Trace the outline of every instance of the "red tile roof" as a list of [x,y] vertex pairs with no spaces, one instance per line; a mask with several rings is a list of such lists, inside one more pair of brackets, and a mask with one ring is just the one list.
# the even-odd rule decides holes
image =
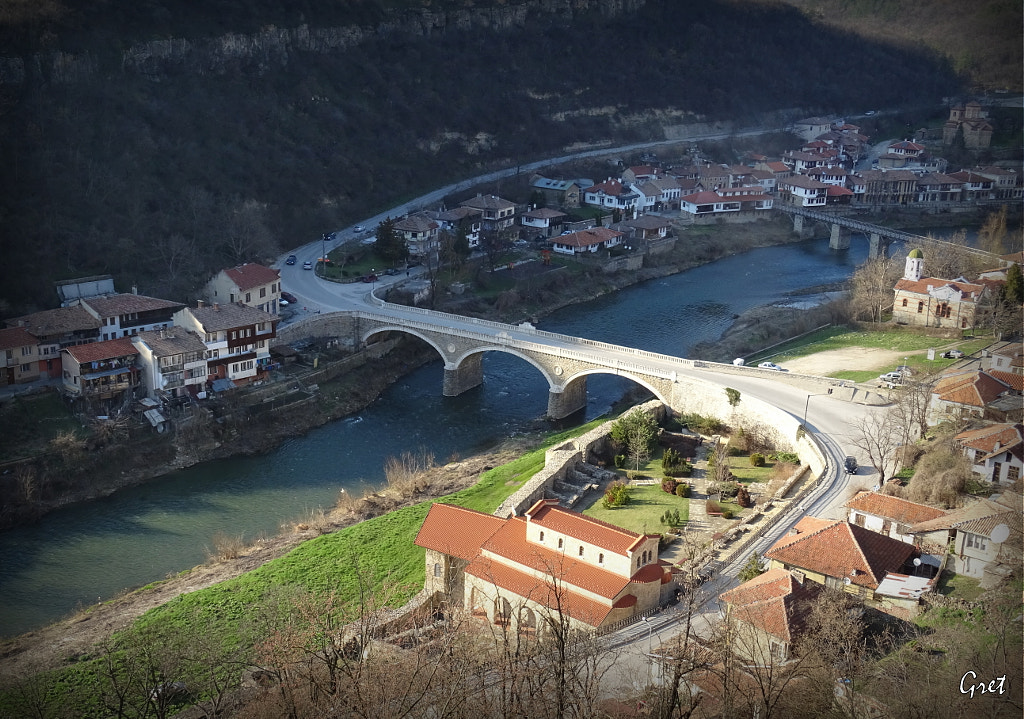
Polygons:
[[562,245],[569,246],[581,249],[589,246],[599,245],[619,237],[623,236],[623,233],[602,227],[597,227],[589,229],[575,232],[570,234],[552,238],[552,242]]
[[793,641],[806,624],[812,603],[821,592],[817,586],[809,582],[802,584],[793,577],[789,570],[775,568],[720,595],[719,599],[730,605],[730,616],[745,622],[789,643]]
[[223,270],[230,280],[242,291],[248,290],[272,283],[280,280],[280,271],[254,263],[248,263],[232,268]]
[[80,364],[99,361],[132,355],[137,355],[139,351],[129,338],[121,338],[91,343],[69,347],[65,350]]
[[1008,385],[1013,389],[1019,392],[1024,391],[1024,375],[994,370],[988,370],[988,374],[1000,381]]
[[875,589],[888,571],[899,571],[916,550],[914,546],[843,521],[834,521],[821,528],[792,537],[784,537],[765,553],[766,557],[788,565],[836,578],[849,578],[853,584]]
[[938,381],[932,390],[932,394],[937,395],[939,400],[952,403],[981,408],[997,399],[1004,393],[1011,389],[1009,385],[1001,381],[984,371],[975,371],[967,370],[947,374]]
[[32,335],[42,338],[97,329],[102,326],[102,321],[92,315],[83,307],[77,305],[68,307],[61,307],[49,310],[45,310],[6,321],[9,326],[22,327]]
[[947,513],[943,510],[891,496],[867,491],[859,493],[846,504],[848,508],[888,519],[909,525],[942,516]]
[[415,544],[466,560],[470,560],[477,556],[483,543],[504,525],[504,521],[496,516],[454,505],[433,503],[415,540]]
[[[631,579],[580,560],[568,552],[553,550],[541,545],[527,542],[526,535],[527,520],[523,517],[513,517],[484,542],[480,549],[483,556],[499,557],[539,573],[557,577],[561,583],[586,590],[609,599],[616,597],[628,584]],[[662,572],[658,569],[658,580]]]
[[524,513],[528,517],[530,522],[546,528],[552,531],[569,536],[622,555],[626,555],[647,536],[577,513],[566,510],[553,504],[554,500],[540,500]]
[[901,279],[895,284],[895,289],[922,295],[928,294],[932,291],[948,286],[962,294],[961,301],[967,302],[976,300],[984,289],[983,285],[951,280],[929,277],[917,281],[906,279]]
[[39,340],[27,331],[19,327],[0,329],[0,350],[14,349],[26,346],[35,346],[39,344]]
[[978,450],[987,454],[995,452],[997,444],[1001,451],[1013,446],[1019,445],[1024,437],[1024,428],[1021,424],[1001,423],[965,431],[956,435],[953,439],[963,446]]

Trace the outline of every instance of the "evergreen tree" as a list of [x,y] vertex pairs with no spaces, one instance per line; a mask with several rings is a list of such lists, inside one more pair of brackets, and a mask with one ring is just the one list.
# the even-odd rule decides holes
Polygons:
[[1024,278],[1019,264],[1013,263],[1007,270],[1006,282],[1004,288],[1004,296],[1006,300],[1014,304],[1018,307],[1024,303]]
[[763,573],[757,551],[751,553],[750,557],[738,575],[739,580],[743,583],[761,575]]
[[378,225],[374,247],[376,254],[384,261],[393,264],[403,262],[409,257],[409,250],[402,235],[395,228],[395,222],[392,218],[388,217]]

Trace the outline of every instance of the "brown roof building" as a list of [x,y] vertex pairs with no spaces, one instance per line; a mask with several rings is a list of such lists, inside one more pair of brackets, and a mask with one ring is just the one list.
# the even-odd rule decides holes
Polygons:
[[222,270],[207,283],[204,293],[207,300],[212,303],[232,304],[237,302],[276,315],[280,308],[281,285],[280,271],[255,263],[247,263],[231,268]]
[[779,540],[763,555],[771,561],[771,567],[802,571],[807,579],[837,589],[841,589],[870,598],[888,572],[906,572],[909,562],[917,552],[914,546],[845,521],[828,521],[810,517],[802,518],[790,533]]
[[735,641],[731,646],[736,653],[760,666],[767,666],[773,661],[783,661],[789,658],[793,647],[806,627],[809,614],[821,591],[820,585],[798,579],[789,571],[779,568],[774,568],[720,595],[719,599],[726,604],[727,616],[735,625]]
[[433,504],[415,541],[427,550],[427,589],[448,606],[460,606],[478,617],[499,625],[514,625],[523,632],[543,632],[544,620],[557,612],[583,628],[602,627],[655,607],[675,589],[668,565],[657,558],[658,536],[637,534],[559,507],[556,500],[540,500],[522,515],[503,519],[460,507],[437,503]]
[[921,522],[946,515],[944,510],[876,492],[859,492],[859,493],[846,504],[849,514],[848,518],[850,523],[863,527],[906,543],[914,543],[914,537],[909,531],[911,526]]

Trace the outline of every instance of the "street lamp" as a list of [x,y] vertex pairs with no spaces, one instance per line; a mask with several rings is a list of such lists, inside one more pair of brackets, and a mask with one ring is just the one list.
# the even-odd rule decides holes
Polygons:
[[808,394],[805,403],[805,407],[803,415],[802,426],[806,427],[809,402],[810,398],[814,396],[825,396],[831,394],[831,390],[827,393],[822,393]]
[[323,233],[322,236],[321,272],[321,276],[325,278],[326,276],[326,262],[327,258],[326,251],[326,247],[327,233]]

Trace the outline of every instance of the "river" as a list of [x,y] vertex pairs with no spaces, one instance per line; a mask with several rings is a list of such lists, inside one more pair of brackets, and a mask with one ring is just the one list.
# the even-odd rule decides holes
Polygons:
[[[264,455],[206,463],[121,492],[109,498],[53,512],[34,525],[0,533],[0,636],[30,631],[80,608],[203,563],[214,534],[243,535],[246,540],[277,533],[281,525],[315,508],[332,506],[341,489],[352,491],[382,482],[385,458],[425,447],[440,461],[477,452],[526,427],[546,410],[548,387],[537,370],[518,358],[493,352],[484,358],[484,385],[453,399],[441,396],[443,365],[437,361],[406,376],[358,415],[327,424]],[[867,254],[866,238],[854,236],[850,251],[832,252],[826,239],[758,249],[667,277],[653,280],[550,315],[540,322],[540,328],[681,357],[697,342],[717,339],[736,315],[756,305],[783,301],[799,289],[846,280]],[[628,380],[601,375],[588,377],[587,419],[607,412],[629,387]]]

